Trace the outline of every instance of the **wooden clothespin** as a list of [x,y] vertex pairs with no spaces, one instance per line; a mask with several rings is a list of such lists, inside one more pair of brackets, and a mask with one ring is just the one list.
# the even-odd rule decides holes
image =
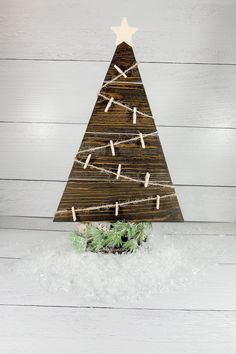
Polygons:
[[135,107],[133,107],[133,124],[136,124],[137,116],[137,108]]
[[106,106],[104,110],[104,112],[108,112],[109,109],[111,105],[114,100],[114,97],[111,97]]
[[143,136],[143,135],[140,131],[139,135],[142,148],[146,149],[145,148],[145,144]]
[[74,206],[73,205],[71,209],[72,213],[73,220],[75,223],[76,219],[76,214]]
[[115,151],[114,144],[112,140],[110,140],[110,146],[112,154],[112,156],[115,156]]
[[120,176],[121,170],[121,164],[118,165],[118,166],[116,178],[118,180]]
[[116,65],[114,65],[114,68],[125,78],[127,78],[127,75]]
[[158,195],[155,197],[157,198],[156,201],[156,209],[159,209],[160,205],[160,196]]
[[115,216],[118,216],[119,210],[119,205],[117,201],[115,204]]
[[148,186],[149,181],[150,177],[150,173],[148,172],[147,171],[145,178],[144,187],[147,188]]
[[86,169],[88,165],[91,158],[91,154],[90,153],[87,157],[87,158],[83,167],[85,169]]

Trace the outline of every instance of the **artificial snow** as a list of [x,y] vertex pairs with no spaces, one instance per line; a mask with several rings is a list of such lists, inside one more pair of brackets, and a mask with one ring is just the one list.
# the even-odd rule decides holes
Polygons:
[[39,245],[28,252],[27,256],[17,265],[17,273],[35,277],[47,292],[64,292],[76,294],[78,301],[86,300],[116,303],[121,301],[132,302],[152,298],[161,293],[167,293],[175,289],[186,285],[200,275],[204,275],[207,269],[214,264],[216,254],[211,247],[200,241],[200,237],[184,236],[151,235],[146,243],[142,245],[136,253],[130,254],[103,254],[87,252],[79,254],[72,247],[68,237],[58,240],[44,241]]

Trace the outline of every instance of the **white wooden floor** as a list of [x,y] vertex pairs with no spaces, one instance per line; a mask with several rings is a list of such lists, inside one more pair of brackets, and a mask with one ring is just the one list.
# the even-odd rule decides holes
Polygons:
[[[138,353],[235,354],[236,348],[236,122],[236,2],[232,0],[223,2],[218,0],[147,0],[143,3],[132,0],[113,2],[106,0],[94,1],[52,0],[48,1],[0,0],[0,218],[0,354],[77,353],[95,354]],[[82,301],[72,294],[48,292],[34,279],[7,270],[25,259],[28,250],[47,240],[51,243],[67,238],[72,224],[52,224],[52,217],[61,196],[75,152],[78,148],[96,99],[96,95],[115,49],[115,38],[109,27],[118,24],[123,16],[127,16],[130,24],[140,28],[135,36],[134,49],[153,114],[156,118],[165,155],[186,222],[182,224],[155,224],[154,234],[172,239],[179,244],[193,240],[206,247],[213,244],[216,250],[214,262],[219,266],[208,270],[203,278],[167,294],[160,294],[152,300],[127,303],[122,300],[115,306],[108,302]]]

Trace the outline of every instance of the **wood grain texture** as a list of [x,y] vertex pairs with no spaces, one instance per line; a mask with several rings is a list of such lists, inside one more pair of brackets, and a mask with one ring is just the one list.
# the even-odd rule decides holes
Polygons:
[[110,60],[113,50],[115,39],[114,33],[110,32],[110,27],[119,24],[122,17],[126,15],[131,25],[140,28],[134,38],[134,42],[137,58],[142,61],[201,62],[236,63],[236,48],[231,44],[236,42],[235,13],[235,0],[229,0],[224,4],[219,0],[185,0],[181,2],[181,7],[178,1],[172,0],[150,0],[138,3],[134,0],[121,1],[117,3],[115,11],[108,0],[102,0],[91,5],[91,1],[83,0],[78,2],[69,0],[34,1],[30,3],[26,0],[19,1],[15,0],[1,2],[1,32],[0,56],[6,58],[35,58],[97,60]]
[[[205,222],[199,223],[194,222],[176,223],[166,223],[156,223],[152,225],[154,231],[159,235],[167,234],[168,235],[183,235],[187,236],[202,235],[203,237],[208,236],[218,236],[222,235],[231,236],[236,236],[236,223],[209,223]],[[50,231],[67,232],[67,233],[71,231],[71,226],[73,226],[70,222],[58,223],[53,223],[52,218],[48,217],[33,217],[11,216],[0,216],[0,228],[5,230],[10,229],[8,230],[46,231],[48,232],[45,237],[50,237]],[[19,239],[24,238],[23,233]],[[34,237],[32,237],[32,243],[33,241]]]
[[[173,64],[149,63],[140,64],[142,76],[151,107],[159,125],[235,128],[236,72],[234,65],[178,65],[173,62],[236,63],[236,36],[235,1],[205,0],[185,0],[181,3],[174,0],[120,1],[115,4],[116,10],[109,0],[93,2],[87,0],[75,1],[68,0],[32,1],[2,0],[0,7],[0,58],[34,58],[36,61],[0,61],[0,99],[1,121],[16,122],[87,123],[96,99],[96,95],[114,50],[114,34],[109,30],[110,26],[118,24],[125,13],[131,24],[140,28],[134,39],[134,47],[137,58],[142,61],[167,61]],[[109,310],[20,307],[0,307],[0,352],[7,354],[17,353],[34,354],[69,353],[119,353],[156,354],[157,350],[162,353],[195,353],[234,354],[236,350],[235,337],[235,312],[217,311],[188,311],[192,309],[235,310],[236,266],[228,265],[207,275],[205,281],[185,290],[165,296],[159,294],[154,303],[140,304],[140,311],[128,310],[119,313]],[[8,124],[0,126],[1,178],[60,179],[65,180],[86,126],[59,127],[55,124],[18,125],[13,123],[11,129]],[[160,134],[163,147],[174,183],[235,185],[235,137],[231,130],[226,132],[216,129],[170,129],[162,128]],[[0,216],[0,227],[42,228],[52,230],[71,230],[72,223],[52,223],[52,216],[65,184],[60,182],[0,181],[0,214],[17,216]],[[178,193],[185,217],[189,220],[235,221],[236,194],[234,188],[177,187]],[[79,304],[78,299],[70,294],[46,294],[35,280],[23,279],[14,273],[7,277],[5,270],[17,260],[0,260],[1,285],[0,290],[0,303],[32,305],[43,304],[47,306],[89,305],[88,301]],[[234,240],[216,239],[213,234],[235,233],[235,224],[194,223],[189,227],[189,223],[157,223],[157,235],[164,230],[175,236],[184,232],[189,240],[197,232],[207,245],[213,243],[222,250],[222,261],[234,262],[235,248]],[[0,234],[0,251],[3,256],[22,256],[28,248],[36,246],[38,241],[53,242],[64,236],[63,232],[16,232],[3,230]],[[185,311],[171,311],[141,310],[145,306],[165,309],[174,307]],[[37,61],[48,58],[53,61]],[[182,242],[180,236],[175,241]],[[183,160],[177,159],[180,153]]]
[[[66,181],[86,128],[85,125],[74,126],[65,124],[61,125],[47,124],[6,124],[0,124],[0,157],[1,163],[0,178],[11,179],[52,180]],[[189,185],[236,186],[236,165],[235,161],[236,151],[236,129],[204,129],[163,127],[158,129],[163,149],[172,179],[174,184]],[[93,134],[88,134],[87,138],[90,146],[95,146],[98,142]],[[136,155],[140,152],[138,142],[130,144]],[[97,153],[96,163],[105,158],[104,150]],[[150,152],[156,150],[151,145],[153,138],[149,137],[146,143],[149,147]],[[113,135],[114,142],[117,138],[120,140],[127,139],[127,135]],[[123,163],[127,172],[132,175],[132,170],[130,170],[123,156]],[[107,138],[102,134],[98,134],[99,139],[103,144]],[[115,165],[109,157],[109,167],[115,169]],[[104,179],[104,175],[99,173],[96,177],[99,181]],[[116,160],[122,163],[122,158],[117,155]],[[153,167],[147,160],[148,168]],[[86,175],[81,169],[80,174]],[[130,154],[126,147],[126,153]],[[107,179],[112,177],[105,175]],[[87,143],[83,146],[88,147]]]
[[[214,264],[222,265],[236,263],[236,255],[235,251],[236,245],[236,225],[228,223],[220,223],[216,224],[208,223],[199,224],[195,223],[184,223],[185,227],[182,226],[182,223],[153,223],[151,230],[151,234],[158,239],[152,240],[155,244],[160,244],[163,248],[163,243],[177,250],[185,250],[190,248],[197,243],[202,250],[213,247],[216,251],[209,260]],[[50,248],[54,245],[59,248],[57,242],[63,244],[65,251],[72,250],[69,238],[69,232],[73,228],[73,224],[69,223],[63,232],[63,227],[66,223],[53,223],[51,218],[48,222],[48,227],[62,226],[60,233],[56,230],[51,229],[51,233],[47,230],[21,230],[17,229],[7,230],[0,229],[0,257],[3,262],[5,258],[13,259],[18,258],[23,260],[30,258],[29,252],[37,250],[42,244],[42,251],[47,250],[47,244]],[[211,268],[206,270],[211,272],[216,270]],[[33,217],[34,223],[37,221]],[[11,217],[11,221],[15,218]],[[29,224],[32,221],[28,220]],[[3,217],[0,218],[2,222]],[[15,221],[16,224],[16,216]],[[236,306],[236,298],[235,303]]]
[[177,354],[188,353],[210,353],[221,354],[225,352],[231,354],[235,353],[236,347],[235,332],[234,327],[236,316],[235,312],[202,312],[166,311],[95,309],[53,308],[15,307],[1,307],[0,311],[2,326],[0,336],[0,348],[3,353],[10,354],[19,351],[25,354],[31,354],[34,347],[34,354],[55,352],[61,354],[69,351],[72,354],[78,353],[78,348],[80,353],[88,353],[109,354],[112,350],[112,354],[127,354],[132,351],[138,354],[142,354],[146,351],[151,354],[155,354],[158,350],[162,353],[173,353]]
[[[144,182],[124,181],[121,177],[119,180],[106,178],[101,182],[96,181],[100,171],[96,171],[89,166],[85,169],[85,173],[81,173],[85,166],[80,165],[75,161],[53,221],[75,221],[70,209],[74,206],[76,214],[74,218],[80,221],[111,221],[122,220],[140,222],[148,221],[165,222],[173,222],[184,221],[175,191],[173,187],[159,137],[155,135],[146,137],[147,144],[145,150],[141,146],[140,139],[135,144],[123,143],[113,148],[115,152],[111,154],[111,147],[100,150],[92,151],[91,165],[116,173],[119,162],[123,165],[122,174],[128,177],[144,181],[146,173],[152,174],[152,180],[156,185],[149,185],[145,189]],[[144,88],[140,81],[141,79],[138,68],[136,61],[132,47],[124,42],[117,46],[104,81],[109,82],[117,77],[117,72],[114,67],[115,63],[123,71],[131,70],[127,72],[127,79],[123,78],[102,87],[100,93],[103,97],[99,95],[90,119],[76,159],[84,163],[89,153],[79,153],[94,146],[99,147],[109,144],[111,139],[118,142],[124,140],[108,135],[112,133],[127,134],[136,134],[155,133],[157,129],[152,114]],[[120,206],[125,202],[150,198],[156,198],[158,195],[161,199],[157,210],[156,201]],[[119,213],[114,212],[114,208],[98,208],[101,206],[120,203]],[[133,107],[137,107],[137,122],[133,125]],[[114,101],[107,113],[106,109],[107,103],[112,97]],[[118,106],[117,101],[129,109]],[[87,210],[91,207],[99,207],[95,210]],[[98,132],[104,132],[103,137],[96,133]],[[96,134],[91,136],[88,132],[92,132]],[[91,144],[92,139],[96,141]]]
[[[52,217],[57,206],[61,195],[66,184],[62,182],[21,181],[0,181],[0,214],[7,216]],[[203,187],[177,186],[176,189],[185,221],[227,222],[236,222],[235,210],[236,198],[236,188],[224,187]]]
[[[104,168],[115,173],[117,172],[117,166],[120,162],[122,166],[121,174],[125,175],[131,178],[138,179],[144,181],[146,170],[150,171],[150,182],[159,181],[165,184],[171,184],[171,180],[167,169],[164,157],[162,153],[159,136],[155,135],[144,138],[146,148],[142,150],[140,140],[115,145],[116,159],[111,154],[110,146],[104,149],[97,150],[95,154],[92,153],[92,157],[90,163],[100,168]],[[80,151],[109,144],[109,139],[113,139],[114,142],[122,141],[134,138],[135,135],[112,134],[112,136],[107,136],[107,134],[91,133],[93,134],[86,134],[85,138],[77,155],[77,159],[85,161],[89,152],[80,152]],[[90,178],[91,180],[112,181],[114,182],[116,176],[100,172],[91,168],[88,176],[88,170],[84,170],[82,166],[75,162],[70,175],[69,176],[69,180],[73,181],[80,179],[84,180]],[[123,182],[127,181],[121,178],[119,179]],[[132,158],[133,163],[129,162]],[[142,162],[145,158],[145,164]],[[157,159],[157,154],[159,158]]]
[[[133,308],[154,310],[159,309],[163,310],[167,309],[193,311],[207,310],[218,311],[224,310],[231,311],[236,311],[236,303],[235,299],[236,293],[235,285],[236,279],[236,266],[231,264],[215,266],[211,271],[207,270],[204,276],[196,279],[195,280],[177,288],[169,291],[160,292],[151,298],[130,301],[121,297],[118,301],[105,299],[95,300],[80,294],[75,290],[65,291],[61,288],[56,291],[45,289],[38,277],[30,274],[24,274],[17,271],[17,267],[24,267],[23,261],[18,259],[0,258],[0,280],[5,284],[0,290],[0,300],[2,305],[14,304],[21,306],[46,306],[51,307],[55,306],[62,307],[92,307]],[[53,233],[49,239],[47,234],[48,247],[53,248],[53,244],[60,243],[60,239]],[[19,240],[14,241],[22,247],[29,245],[28,247],[32,246],[27,237],[23,237],[21,242]],[[227,245],[235,247],[235,243],[229,241]],[[184,244],[185,241],[177,237],[177,240]],[[31,235],[37,239],[37,235],[31,231]],[[42,237],[39,241],[45,243],[46,239]],[[40,244],[35,243],[35,247],[40,248]],[[199,244],[203,243],[199,237]],[[206,241],[211,241],[206,237]],[[211,240],[213,242],[217,240]]]
[[[96,94],[100,87],[109,63],[99,62],[76,62],[4,61],[0,61],[0,89],[1,121],[23,122],[80,123],[88,123],[96,98]],[[225,127],[229,128],[236,127],[235,113],[236,109],[236,66],[194,65],[183,65],[154,63],[150,64],[140,63],[139,65],[143,81],[153,114],[156,118],[158,125],[172,126]]]
[[[73,221],[71,210],[71,206],[75,206],[75,208],[85,208],[109,204],[115,204],[116,202],[123,203],[122,202],[155,197],[157,195],[173,195],[173,190],[168,188],[156,187],[150,186],[144,189],[143,185],[138,184],[137,187],[134,182],[116,182],[108,181],[104,182],[80,180],[76,182],[68,182],[66,186],[61,200],[58,209],[55,215],[54,221]],[[118,216],[115,215],[114,208],[101,208],[100,210],[84,211],[80,211],[76,212],[77,220],[82,222],[89,221],[111,221],[122,220],[140,222],[146,221],[173,222],[183,221],[180,211],[178,201],[176,196],[170,197],[165,199],[161,199],[159,211],[156,208],[156,201],[147,201],[134,205],[120,206]],[[65,213],[59,213],[63,210],[69,210]]]
[[[155,236],[155,240],[160,246],[164,243],[180,254],[185,250],[192,249],[196,245],[202,250],[207,258],[207,250],[214,249],[213,254],[209,255],[208,267],[192,280],[187,281],[168,291],[161,291],[148,299],[140,298],[135,300],[121,299],[115,301],[111,299],[93,299],[72,290],[68,292],[59,287],[55,292],[48,283],[49,288],[39,281],[38,277],[33,274],[26,274],[20,270],[30,258],[34,257],[35,253],[46,254],[54,249],[58,253],[60,249],[64,249],[66,258],[70,249],[68,232],[56,232],[24,230],[0,230],[0,280],[4,285],[0,290],[0,304],[8,304],[53,306],[105,306],[119,308],[123,307],[157,309],[220,310],[224,309],[231,310],[236,310],[236,257],[235,253],[236,239],[235,235],[224,235],[226,228],[222,225],[214,230],[212,225],[201,229],[201,234],[193,234],[194,227],[187,229],[185,236],[181,232],[174,234],[168,234],[171,230],[170,224],[157,223],[152,232]],[[218,228],[222,235],[203,234],[204,230],[211,230],[215,232]],[[176,224],[175,228],[180,230],[182,223]],[[195,225],[195,232],[197,227],[199,233],[199,225]],[[161,230],[164,224],[165,229]]]

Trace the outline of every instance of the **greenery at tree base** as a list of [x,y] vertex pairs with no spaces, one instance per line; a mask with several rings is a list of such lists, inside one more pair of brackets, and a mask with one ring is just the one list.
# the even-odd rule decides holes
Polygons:
[[79,252],[90,251],[90,252],[117,253],[134,252],[147,238],[149,232],[151,228],[151,223],[144,222],[142,223],[131,223],[122,221],[118,221],[109,225],[105,225],[101,224],[97,226],[91,224],[87,224],[82,232],[78,230],[74,230],[70,235],[70,239],[73,246],[75,250]]

